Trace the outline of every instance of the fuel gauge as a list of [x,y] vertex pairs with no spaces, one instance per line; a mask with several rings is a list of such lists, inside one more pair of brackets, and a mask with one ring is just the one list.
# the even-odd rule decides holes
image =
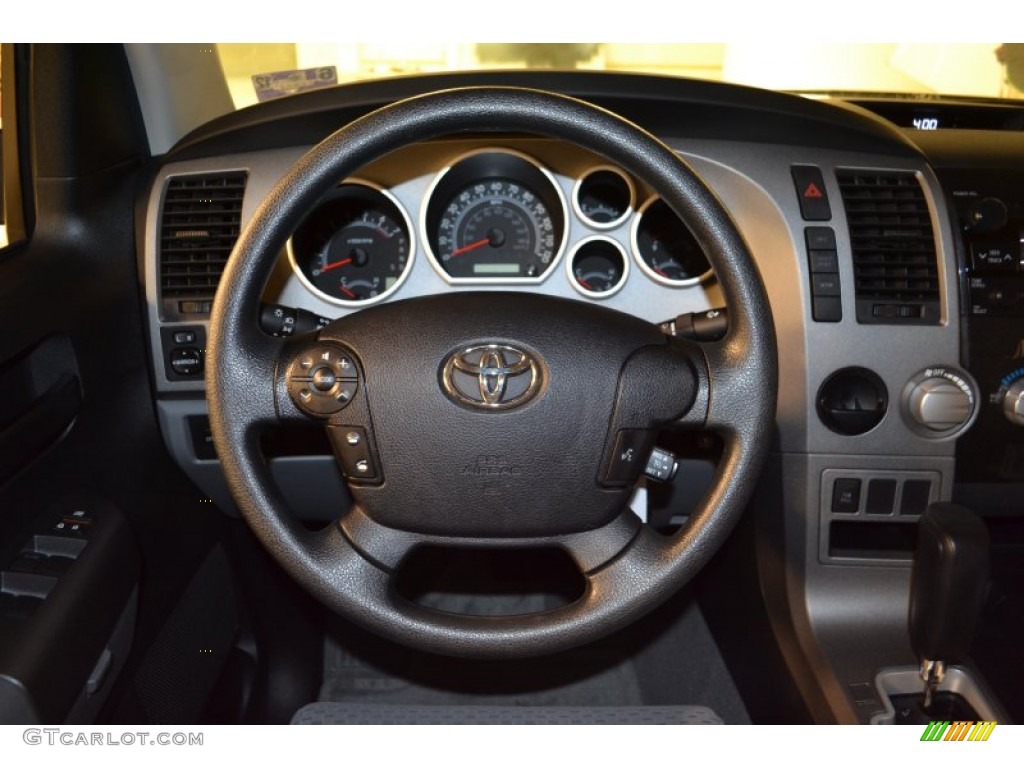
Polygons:
[[574,288],[589,298],[602,299],[612,296],[622,288],[628,274],[629,262],[624,249],[618,242],[605,237],[594,236],[581,240],[567,261],[568,276]]

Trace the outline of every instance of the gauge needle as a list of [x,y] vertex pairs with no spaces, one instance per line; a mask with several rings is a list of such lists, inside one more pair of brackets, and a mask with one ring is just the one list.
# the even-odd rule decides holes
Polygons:
[[344,266],[353,262],[353,258],[348,258],[324,266],[321,270],[321,272],[325,272],[339,267]]
[[577,281],[580,286],[587,290],[593,291],[593,289],[588,282],[581,278],[577,277]]
[[473,243],[464,246],[453,251],[451,255],[454,257],[481,247],[490,243],[491,239],[488,237],[479,240]]
[[351,299],[356,299],[358,295],[346,287],[342,285],[343,286],[339,286],[340,291]]

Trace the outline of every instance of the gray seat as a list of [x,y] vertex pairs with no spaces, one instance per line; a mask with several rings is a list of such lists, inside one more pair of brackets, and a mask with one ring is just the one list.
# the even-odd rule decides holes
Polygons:
[[711,709],[700,706],[551,706],[541,707],[519,706],[488,706],[454,705],[432,706],[375,704],[332,702],[315,702],[302,707],[292,718],[292,725],[363,725],[372,724],[395,725],[457,725],[461,724],[570,725],[576,724],[603,725],[722,725],[722,720]]

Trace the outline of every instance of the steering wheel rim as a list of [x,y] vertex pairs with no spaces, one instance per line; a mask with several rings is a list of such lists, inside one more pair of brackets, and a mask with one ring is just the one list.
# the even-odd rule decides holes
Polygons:
[[[476,657],[528,656],[564,650],[613,632],[655,607],[691,579],[726,539],[750,497],[770,443],[777,390],[776,346],[769,305],[757,268],[729,214],[692,168],[656,138],[615,114],[573,98],[530,89],[487,87],[442,91],[390,104],[345,126],[305,154],[267,195],[242,232],[221,278],[210,321],[207,381],[211,430],[231,493],[258,538],[293,577],[333,610],[395,641],[440,654]],[[430,611],[401,599],[391,587],[391,572],[411,549],[439,538],[382,526],[357,505],[336,524],[314,534],[293,520],[261,457],[258,436],[263,427],[300,417],[287,392],[284,369],[296,353],[288,344],[262,334],[256,322],[261,294],[284,242],[304,215],[332,186],[382,155],[411,143],[468,131],[526,133],[569,141],[596,152],[649,184],[691,228],[714,268],[730,310],[729,330],[721,341],[695,346],[676,345],[694,369],[695,397],[675,421],[720,432],[725,449],[710,488],[685,527],[669,538],[652,532],[627,510],[593,530],[523,539],[530,544],[554,544],[568,550],[586,578],[585,594],[570,605],[542,614],[495,617],[464,616]],[[475,546],[495,546],[495,538],[468,538]],[[332,339],[330,325],[323,338]]]

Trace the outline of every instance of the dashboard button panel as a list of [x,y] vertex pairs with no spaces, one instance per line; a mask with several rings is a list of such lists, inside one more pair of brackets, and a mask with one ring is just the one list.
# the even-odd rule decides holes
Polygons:
[[829,227],[808,227],[804,229],[808,256],[808,264],[811,277],[812,317],[815,322],[840,322],[842,318],[841,288],[835,231]]

